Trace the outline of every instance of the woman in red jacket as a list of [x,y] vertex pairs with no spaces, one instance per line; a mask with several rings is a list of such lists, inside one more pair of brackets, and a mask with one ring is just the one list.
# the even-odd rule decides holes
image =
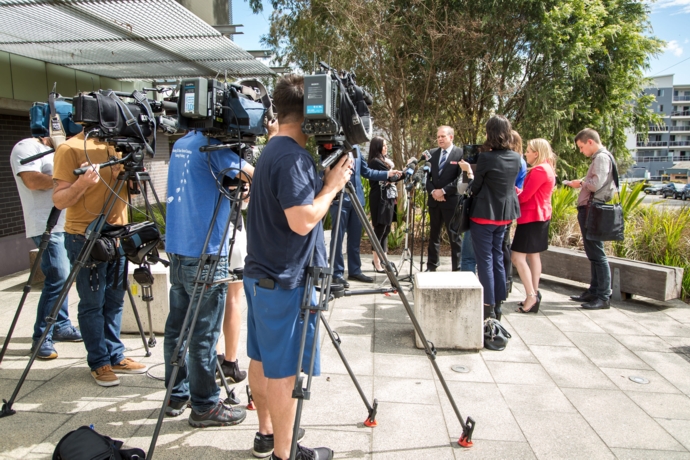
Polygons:
[[522,192],[517,196],[520,204],[521,217],[517,219],[517,229],[511,246],[512,254],[511,258],[514,265],[517,269],[525,289],[526,297],[517,311],[521,313],[537,313],[541,302],[541,296],[538,291],[538,286],[541,273],[541,262],[539,253],[548,249],[548,231],[552,212],[551,197],[555,184],[555,175],[553,167],[554,154],[548,141],[544,139],[533,139],[528,142],[525,157],[526,162],[531,166],[528,171]]

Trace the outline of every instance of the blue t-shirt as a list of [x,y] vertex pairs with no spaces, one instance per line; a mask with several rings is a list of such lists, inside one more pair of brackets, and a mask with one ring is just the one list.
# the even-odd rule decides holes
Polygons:
[[526,161],[521,156],[521,166],[519,171],[515,182],[515,186],[520,189],[523,189],[524,183],[526,176],[527,172],[527,168]]
[[267,278],[273,279],[284,289],[293,289],[304,284],[305,268],[310,265],[312,247],[315,247],[313,266],[327,267],[323,228],[321,222],[307,235],[303,237],[290,229],[284,210],[296,206],[311,205],[323,186],[323,182],[317,173],[315,164],[309,153],[290,137],[282,136],[274,136],[263,150],[258,160],[252,182],[251,195],[247,217],[247,253],[244,270],[245,276],[256,279]]
[[[209,160],[214,174],[221,180],[220,172],[228,168],[235,168],[227,174],[233,179],[246,163],[230,149],[226,149],[209,152],[200,152],[200,147],[209,144],[220,144],[217,139],[210,138],[197,131],[191,131],[174,143],[171,155],[168,174],[168,191],[166,217],[166,252],[191,257],[200,257],[213,215],[217,200],[220,194],[215,179],[209,169]],[[217,254],[230,212],[230,201],[226,198],[222,198],[222,203],[217,217],[214,223],[213,230],[206,253]],[[231,233],[229,232],[223,244],[221,255],[227,255],[227,241]]]

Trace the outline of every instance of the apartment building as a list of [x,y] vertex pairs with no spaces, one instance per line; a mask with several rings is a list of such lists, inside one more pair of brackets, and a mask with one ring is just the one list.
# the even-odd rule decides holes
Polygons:
[[657,113],[661,115],[662,120],[658,125],[650,126],[648,136],[643,133],[634,134],[635,140],[631,150],[636,163],[627,173],[627,177],[640,178],[646,178],[652,180],[668,180],[687,181],[687,170],[683,167],[689,164],[690,158],[690,84],[680,85],[674,85],[674,75],[666,75],[653,78],[653,86],[645,89],[645,94],[652,94],[655,98],[651,108]]

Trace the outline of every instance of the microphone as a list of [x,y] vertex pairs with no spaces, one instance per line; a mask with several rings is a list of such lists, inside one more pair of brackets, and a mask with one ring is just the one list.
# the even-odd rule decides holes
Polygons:
[[417,161],[419,162],[423,161],[427,161],[430,159],[431,155],[429,151],[427,150],[425,150]]

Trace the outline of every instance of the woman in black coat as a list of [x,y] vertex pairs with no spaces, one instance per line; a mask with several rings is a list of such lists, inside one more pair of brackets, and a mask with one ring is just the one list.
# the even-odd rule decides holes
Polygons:
[[[394,184],[388,181],[377,181],[369,180],[370,186],[369,201],[372,225],[374,229],[375,235],[384,250],[387,254],[387,244],[392,222],[395,212],[395,207],[397,200],[397,190]],[[393,169],[393,162],[387,158],[387,146],[386,142],[382,137],[376,136],[370,142],[368,161],[368,165],[370,169],[382,171],[387,171]],[[373,266],[375,271],[381,273],[385,272],[380,264],[380,261],[377,254],[373,250]]]
[[477,266],[477,274],[484,291],[484,317],[495,317],[495,311],[500,311],[500,303],[506,299],[506,284],[503,260],[502,244],[506,225],[520,216],[519,204],[515,187],[515,181],[521,166],[520,155],[509,148],[512,140],[511,124],[504,116],[497,115],[490,118],[486,125],[487,146],[492,150],[483,153],[478,156],[474,182],[469,186],[474,197],[470,210],[470,229]]

